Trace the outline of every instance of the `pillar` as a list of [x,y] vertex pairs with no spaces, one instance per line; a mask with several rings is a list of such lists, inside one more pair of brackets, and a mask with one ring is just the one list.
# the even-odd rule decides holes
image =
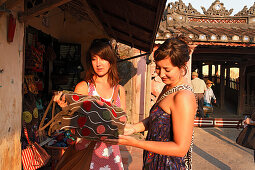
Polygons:
[[242,64],[240,64],[239,75],[239,85],[238,100],[238,104],[237,113],[238,115],[242,115],[244,111],[245,97],[245,74],[246,66]]
[[224,84],[225,80],[225,65],[222,64],[220,70],[220,108],[223,109],[224,107],[225,92],[225,84],[224,86],[225,82]]

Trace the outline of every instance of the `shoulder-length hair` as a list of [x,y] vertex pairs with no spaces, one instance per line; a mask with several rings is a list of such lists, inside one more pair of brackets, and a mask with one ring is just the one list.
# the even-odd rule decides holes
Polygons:
[[88,50],[86,58],[86,66],[87,68],[85,76],[85,81],[91,83],[95,83],[93,78],[96,73],[95,72],[92,65],[92,57],[93,55],[97,55],[101,57],[102,59],[106,60],[110,63],[110,67],[108,73],[108,82],[112,87],[118,84],[120,79],[119,78],[118,72],[117,69],[117,56],[111,45],[110,40],[105,38],[101,38],[103,39],[97,39],[93,40],[89,49]]

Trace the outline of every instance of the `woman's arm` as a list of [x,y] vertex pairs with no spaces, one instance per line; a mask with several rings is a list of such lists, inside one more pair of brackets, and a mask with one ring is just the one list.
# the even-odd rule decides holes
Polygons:
[[149,118],[147,118],[142,121],[138,123],[134,124],[126,124],[126,125],[124,129],[124,135],[131,135],[135,133],[142,132],[148,129],[148,126]]
[[88,95],[88,87],[87,82],[83,81],[82,81],[76,85],[74,92],[78,94],[84,95]]
[[[137,140],[133,137],[120,135],[118,140],[107,139],[106,141],[114,142],[121,145],[128,145],[136,147],[156,153],[164,155],[183,157],[187,152],[190,146],[193,132],[194,118],[196,111],[196,105],[195,98],[192,92],[186,91],[181,91],[177,93],[173,100],[174,100],[173,105],[170,107],[172,116],[173,126],[173,133],[174,137],[173,141],[169,142],[147,141],[143,141]],[[137,124],[135,127],[139,127]]]

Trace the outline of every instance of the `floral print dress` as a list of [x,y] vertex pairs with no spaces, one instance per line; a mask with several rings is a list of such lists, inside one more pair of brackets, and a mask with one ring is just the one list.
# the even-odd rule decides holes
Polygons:
[[[124,170],[121,157],[120,150],[118,145],[111,145],[101,142],[97,142],[94,148],[93,154],[92,156],[92,160],[90,165],[90,169],[93,170]],[[95,95],[95,91],[97,95],[97,93],[94,85],[93,84],[89,84],[89,89],[88,94],[91,95]],[[120,97],[118,96],[115,103],[116,105],[116,106],[120,107]],[[105,100],[103,99],[101,98],[101,100]]]
[[[148,133],[146,139],[146,140],[151,141],[157,141],[166,142],[173,141],[172,117],[171,114],[166,113],[159,105],[158,107],[158,101],[152,108],[150,112],[149,122]],[[185,157],[179,157],[163,155],[158,154],[144,150],[143,157],[143,169],[148,170],[162,170],[191,169],[191,164],[192,142],[189,150]],[[173,88],[174,89],[169,90],[167,95],[164,96],[166,96],[170,94],[183,89],[192,90],[189,86],[185,85],[181,85]]]

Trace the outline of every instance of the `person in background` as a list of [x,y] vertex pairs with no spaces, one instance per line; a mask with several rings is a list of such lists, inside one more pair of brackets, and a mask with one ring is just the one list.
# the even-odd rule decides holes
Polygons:
[[[204,106],[211,107],[212,109],[213,105],[212,107],[212,102],[216,104],[216,98],[213,91],[211,87],[212,87],[213,83],[212,81],[208,80],[206,82],[207,89],[204,94]],[[209,114],[204,115],[207,117],[209,117]]]
[[192,72],[192,78],[191,82],[193,89],[194,92],[198,103],[197,115],[202,118],[204,118],[205,117],[203,109],[204,101],[204,93],[207,89],[205,82],[202,79],[198,78],[198,73],[196,72]]
[[[87,69],[85,77],[85,80],[77,84],[75,88],[74,92],[82,95],[86,95],[99,96],[103,102],[104,101],[111,102],[113,97],[114,92],[117,86],[119,86],[119,91],[118,96],[115,102],[115,105],[122,108],[124,111],[126,109],[125,94],[125,89],[119,85],[119,78],[117,70],[117,58],[116,54],[111,45],[110,41],[107,39],[94,39],[88,51],[86,59],[86,63]],[[97,142],[94,148],[90,165],[90,169],[101,169],[124,170],[121,157],[120,150],[118,145],[113,145],[107,144],[103,142]],[[78,139],[75,147],[77,151],[85,149],[89,145],[90,141],[83,139]],[[65,107],[66,105],[65,99],[60,99],[61,93],[59,95],[55,96],[54,101],[57,101],[61,107]]]
[[[194,120],[197,108],[195,96],[191,88],[185,81],[184,77],[187,72],[186,64],[189,60],[189,49],[188,45],[183,37],[178,36],[167,40],[155,51],[154,56],[156,67],[156,72],[159,76],[165,85],[153,107],[151,107],[150,116],[145,119],[141,122],[131,125],[126,125],[124,131],[124,135],[120,135],[118,139],[106,139],[105,142],[114,144],[127,145],[144,149],[143,158],[143,169],[149,170],[170,169],[191,169],[191,160],[192,144]],[[148,129],[148,134],[145,141],[143,140],[138,140],[128,135],[138,132],[142,132]]]

